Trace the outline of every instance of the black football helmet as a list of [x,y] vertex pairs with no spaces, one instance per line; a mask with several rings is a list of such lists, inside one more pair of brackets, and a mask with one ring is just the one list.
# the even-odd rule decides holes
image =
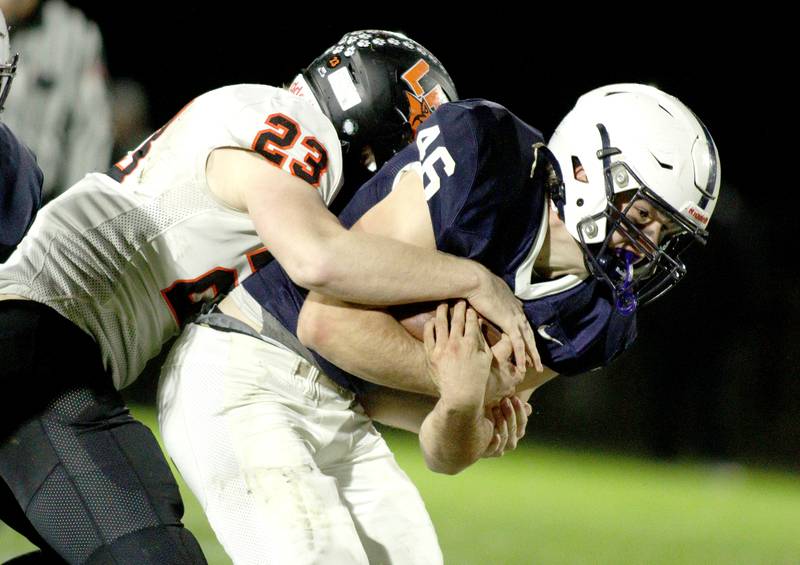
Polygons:
[[332,122],[339,134],[346,160],[360,155],[366,146],[370,148],[378,168],[395,153],[413,140],[418,127],[440,104],[457,99],[456,89],[449,75],[437,58],[421,45],[400,33],[378,30],[362,30],[348,33],[300,73],[313,92],[322,109]]

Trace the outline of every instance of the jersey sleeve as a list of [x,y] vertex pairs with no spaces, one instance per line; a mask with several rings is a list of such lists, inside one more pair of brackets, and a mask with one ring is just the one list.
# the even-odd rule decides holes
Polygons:
[[306,182],[318,190],[327,206],[331,203],[342,183],[342,159],[340,143],[333,124],[311,103],[287,91],[266,86],[252,85],[241,85],[231,93],[240,109],[234,113],[228,123],[229,132],[236,145],[257,152],[273,165]]
[[547,297],[524,301],[523,309],[531,324],[535,328],[537,347],[544,365],[565,376],[574,376],[608,365],[633,344],[637,334],[636,315],[624,315],[618,311],[606,285],[600,281],[590,278],[573,289]]
[[30,226],[41,204],[41,195],[43,176],[32,152],[20,142],[12,132],[4,125],[0,123],[0,262],[4,261],[6,257],[20,241]]

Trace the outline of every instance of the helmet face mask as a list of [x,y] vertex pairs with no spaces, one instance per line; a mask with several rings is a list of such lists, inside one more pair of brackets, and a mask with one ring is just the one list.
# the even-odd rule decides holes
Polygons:
[[[617,308],[625,314],[630,314],[639,306],[648,304],[667,292],[685,276],[687,270],[680,256],[695,242],[706,244],[708,232],[688,220],[643,183],[626,163],[617,161],[611,169],[623,168],[641,187],[622,194],[626,199],[624,203],[618,205],[619,197],[609,203],[603,212],[584,218],[578,222],[579,243],[583,251],[586,264],[591,274],[609,285],[614,295]],[[632,217],[640,203],[645,203],[655,216],[665,220],[661,237],[655,242]],[[593,233],[601,220],[607,227],[607,234],[602,243],[589,244],[584,234]]]
[[[680,256],[694,242],[706,243],[708,235],[706,227],[715,206],[720,182],[718,153],[711,137],[696,116],[678,100],[652,87],[635,84],[621,84],[599,88],[583,96],[557,129],[549,145],[565,174],[563,200],[554,199],[567,229],[581,246],[589,273],[610,286],[618,310],[627,314],[663,295],[685,276],[687,270]],[[647,227],[652,222],[638,219],[640,209],[658,221],[659,231]],[[584,176],[578,174],[577,164],[583,169]]]
[[7,97],[9,93],[14,76],[16,72],[19,54],[15,54],[12,58],[0,64],[0,112],[2,112]]
[[9,32],[2,11],[0,11],[0,113],[3,109],[5,101],[10,91],[11,83],[16,72],[19,54],[10,55]]
[[368,147],[378,167],[413,140],[418,127],[441,103],[457,99],[456,90],[447,72],[438,60],[422,46],[402,34],[379,30],[362,30],[348,33],[300,74],[313,93],[323,112],[328,116],[339,134],[346,160],[354,160]]

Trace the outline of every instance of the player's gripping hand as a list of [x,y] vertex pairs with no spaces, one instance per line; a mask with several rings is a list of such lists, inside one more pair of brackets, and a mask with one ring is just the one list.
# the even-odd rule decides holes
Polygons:
[[543,367],[537,350],[533,331],[523,311],[521,302],[502,279],[496,276],[487,269],[481,267],[481,281],[476,291],[466,297],[472,307],[485,318],[495,324],[510,338],[517,372],[524,376],[528,361],[535,367],[538,372],[543,372]]
[[503,398],[499,405],[486,408],[486,417],[494,422],[494,433],[491,441],[482,455],[482,458],[499,457],[516,448],[520,439],[524,437],[528,419],[532,411],[531,405],[514,396]]
[[[485,404],[496,404],[504,397],[513,395],[516,387],[525,376],[516,370],[513,357],[513,348],[510,338],[491,323],[479,317],[479,324],[487,343],[491,346],[493,357],[490,376],[487,383],[485,398]],[[411,335],[420,340],[424,340],[424,325],[430,321],[435,321],[437,309],[431,302],[413,305],[408,305],[394,309],[401,324]],[[441,303],[437,308],[443,308]]]
[[491,347],[493,357],[490,375],[487,384],[485,395],[485,404],[490,405],[497,404],[502,398],[514,395],[516,386],[524,379],[524,374],[517,371],[512,358],[513,350],[510,338],[505,334],[501,334],[489,324],[484,324],[489,343],[495,343]]
[[485,392],[493,357],[492,353],[482,334],[477,314],[473,309],[467,307],[465,301],[459,301],[453,309],[452,318],[448,325],[448,306],[445,302],[437,307],[436,315],[424,325],[424,344],[427,355],[429,376],[439,390],[441,401],[455,409],[469,409],[483,406]]

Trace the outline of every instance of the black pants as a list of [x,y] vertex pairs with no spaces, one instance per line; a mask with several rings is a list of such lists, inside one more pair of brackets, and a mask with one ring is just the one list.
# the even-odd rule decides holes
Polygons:
[[183,508],[178,489],[152,432],[132,418],[103,367],[97,345],[87,334],[46,306],[28,301],[0,301],[0,421],[0,518],[42,548],[45,555],[56,555],[69,563],[107,564],[190,564],[206,562],[195,539],[181,524]]

